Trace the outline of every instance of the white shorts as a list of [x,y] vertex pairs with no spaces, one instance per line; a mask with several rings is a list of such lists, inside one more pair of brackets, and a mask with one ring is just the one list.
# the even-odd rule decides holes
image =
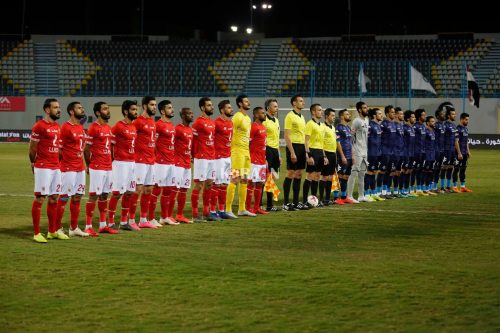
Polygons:
[[216,160],[198,159],[195,158],[194,161],[193,170],[194,168],[194,173],[193,178],[196,180],[202,181],[209,180],[216,180],[215,161]]
[[85,171],[80,171],[78,172],[62,172],[61,176],[62,182],[62,187],[61,194],[63,195],[72,196],[76,194],[80,194],[81,195],[85,194],[85,190],[86,180]]
[[226,185],[230,183],[231,171],[231,159],[232,158],[229,157],[225,158],[220,158],[216,160],[215,161],[215,171],[216,175],[215,180],[215,184],[219,185],[222,184],[226,184]]
[[155,164],[154,167],[154,181],[157,185],[161,187],[170,186],[176,186],[175,182],[174,181],[174,171],[175,165],[171,164]]
[[136,188],[135,173],[135,162],[121,161],[116,161],[116,160],[112,162],[112,170],[113,168],[112,176],[112,192],[118,192],[122,194],[126,192],[135,192]]
[[112,190],[112,170],[96,170],[89,168],[90,179],[89,192],[90,195],[100,195],[103,193],[110,193]]
[[35,166],[34,171],[35,184],[34,189],[35,195],[47,195],[60,194],[61,192],[62,181],[61,180],[61,171],[58,169],[54,169],[36,168]]
[[173,181],[175,182],[175,186],[178,188],[185,188],[187,189],[191,187],[191,169],[181,168],[183,167],[174,166],[174,174]]
[[136,184],[149,186],[147,185],[154,185],[154,164],[135,163],[135,168]]
[[252,182],[256,183],[265,182],[266,180],[267,170],[266,165],[261,165],[251,164],[250,179]]

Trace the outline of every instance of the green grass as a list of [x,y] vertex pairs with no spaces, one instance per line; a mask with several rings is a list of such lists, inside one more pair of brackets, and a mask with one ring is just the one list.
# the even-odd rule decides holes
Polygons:
[[[30,212],[33,180],[27,157],[27,144],[0,144],[3,168],[0,177],[0,332],[65,331],[199,332],[204,331],[229,332],[328,332],[335,331],[498,332],[500,328],[500,258],[499,214],[500,180],[497,172],[500,161],[500,153],[492,151],[475,151],[468,172],[468,184],[475,193],[399,200],[346,207],[334,207],[294,213],[281,212],[254,219],[178,226],[88,239],[75,239],[38,244],[31,241],[32,231]],[[42,216],[42,230],[46,229],[45,212]],[[85,218],[82,210],[80,226]]]

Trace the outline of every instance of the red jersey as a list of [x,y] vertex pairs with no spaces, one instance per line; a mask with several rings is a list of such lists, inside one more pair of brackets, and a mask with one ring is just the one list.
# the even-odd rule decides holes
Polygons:
[[191,153],[193,137],[193,132],[191,127],[181,124],[175,125],[175,165],[187,169],[191,167]]
[[123,120],[121,120],[115,124],[115,125],[112,129],[112,135],[113,133],[112,141],[114,153],[114,159],[119,161],[135,162],[135,141],[137,136],[136,127],[131,123],[127,123]]
[[258,124],[254,122],[251,126],[250,137],[250,142],[249,146],[250,150],[250,158],[252,164],[261,165],[266,165],[266,143],[267,135],[265,126],[261,124]]
[[233,123],[231,119],[225,120],[220,117],[215,120],[215,140],[214,138],[215,144],[215,158],[219,159],[220,158],[226,158],[231,156],[231,146],[233,130]]
[[193,157],[199,159],[206,159],[211,160],[215,159],[214,137],[215,127],[214,121],[208,118],[202,117],[198,117],[193,124],[192,129],[194,138],[193,149]]
[[155,162],[159,164],[174,164],[174,160],[175,130],[173,123],[164,121],[161,119],[156,122],[156,157]]
[[85,169],[83,161],[83,154],[85,139],[85,132],[83,127],[80,123],[74,124],[68,121],[61,126],[61,142],[62,156],[60,168],[62,172],[77,172],[84,171]]
[[36,168],[55,169],[59,169],[60,167],[59,157],[60,139],[60,127],[58,123],[54,122],[49,122],[43,118],[35,124],[32,128],[31,141],[38,142],[36,156],[34,165]]
[[141,115],[136,119],[133,123],[136,128],[137,132],[137,139],[136,141],[137,149],[135,161],[137,163],[150,164],[154,164],[155,160],[155,151],[156,129],[154,120],[151,118],[147,118]]
[[112,168],[111,148],[112,132],[111,127],[107,124],[100,124],[95,122],[90,125],[87,133],[86,142],[90,147],[91,156],[89,168],[96,170],[111,170]]

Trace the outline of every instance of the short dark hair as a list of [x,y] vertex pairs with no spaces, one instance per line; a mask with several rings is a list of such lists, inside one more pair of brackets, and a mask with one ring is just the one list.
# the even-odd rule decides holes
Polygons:
[[389,113],[390,109],[392,109],[395,107],[392,105],[387,105],[386,107],[385,105],[384,112],[386,115]]
[[292,106],[294,101],[295,102],[299,97],[302,97],[302,95],[297,94],[292,96],[290,102]]
[[377,108],[373,108],[369,109],[369,112],[368,112],[370,119],[373,119],[376,115],[377,111],[379,111],[379,109]]
[[342,117],[345,112],[349,112],[348,111],[347,109],[343,109],[339,111],[339,118]]
[[230,101],[228,99],[224,99],[226,100],[223,100],[218,103],[218,108],[220,112],[227,104],[230,104]]
[[121,109],[122,115],[125,115],[125,111],[128,111],[132,105],[136,105],[137,107],[137,101],[135,100],[127,100],[123,101]]
[[81,103],[77,101],[72,101],[74,102],[69,103],[67,107],[67,113],[70,114],[70,111],[73,110],[74,110],[74,108],[77,104],[81,104]]
[[470,115],[469,114],[464,112],[465,113],[461,113],[460,118],[460,119],[464,119],[468,117],[470,117]]
[[158,109],[160,112],[161,115],[161,111],[166,107],[164,106],[168,105],[173,103],[169,100],[162,100],[158,105]]
[[325,111],[325,118],[329,116],[331,112],[332,114],[332,111],[335,115],[335,110],[331,108],[326,108]]
[[156,100],[156,98],[152,96],[144,96],[142,99],[141,105],[145,105],[149,104],[150,101],[152,101]]
[[93,111],[95,115],[96,116],[97,116],[97,112],[100,112],[101,110],[101,106],[108,103],[101,101],[98,102],[96,102],[93,107]]
[[236,104],[239,109],[240,107],[240,105],[238,104],[242,103],[242,102],[244,98],[248,98],[248,96],[243,94],[236,97]]
[[418,109],[416,110],[415,111],[415,116],[417,120],[419,120],[423,112],[424,113],[426,112],[425,109]]
[[310,111],[312,114],[313,108],[314,110],[316,106],[322,106],[318,103],[315,103],[311,105],[310,107]]
[[436,118],[434,116],[430,115],[428,116],[427,116],[425,121],[426,121],[427,124],[430,120]]
[[58,100],[54,98],[47,98],[44,102],[43,107],[44,111],[46,108],[50,108],[52,102],[58,102]]
[[202,106],[203,107],[207,101],[211,101],[212,100],[208,97],[203,97],[199,99],[199,106],[200,110]]
[[264,108],[260,106],[255,107],[253,110],[253,112],[254,120],[256,116],[259,111],[260,110],[264,110]]
[[404,120],[407,121],[411,118],[412,117],[410,116],[415,114],[415,112],[411,110],[408,110],[404,112]]
[[360,101],[356,103],[356,109],[359,113],[359,110],[361,110],[361,107],[366,104],[365,102],[361,101]]

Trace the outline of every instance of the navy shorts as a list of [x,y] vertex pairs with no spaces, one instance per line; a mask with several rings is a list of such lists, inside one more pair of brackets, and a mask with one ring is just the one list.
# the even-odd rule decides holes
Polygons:
[[381,161],[381,156],[368,156],[368,163],[369,163],[368,167],[368,171],[372,172],[379,171],[381,166],[380,167]]

